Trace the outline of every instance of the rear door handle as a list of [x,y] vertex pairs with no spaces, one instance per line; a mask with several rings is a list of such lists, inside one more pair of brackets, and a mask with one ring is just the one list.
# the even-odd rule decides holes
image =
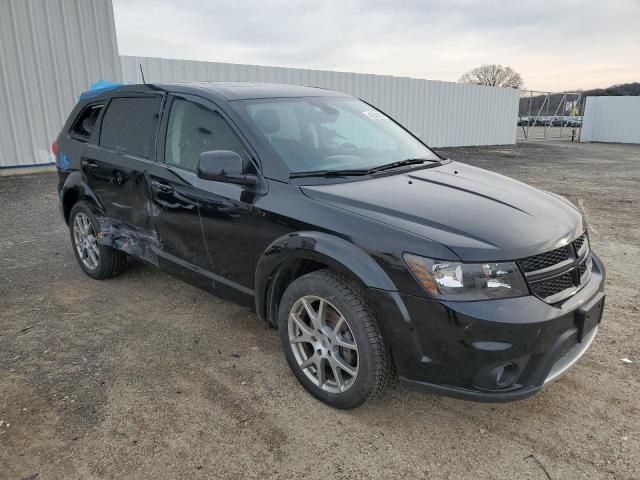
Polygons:
[[86,164],[87,167],[91,169],[95,169],[99,167],[95,161],[87,161]]
[[151,181],[151,185],[154,190],[159,191],[165,193],[173,193],[175,189],[174,188],[174,187],[169,184],[161,182],[155,181]]

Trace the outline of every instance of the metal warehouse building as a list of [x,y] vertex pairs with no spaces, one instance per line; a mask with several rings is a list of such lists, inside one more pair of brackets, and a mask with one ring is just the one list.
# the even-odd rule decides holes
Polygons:
[[146,82],[164,82],[186,80],[231,81],[253,81],[303,84],[333,89],[357,96],[376,105],[405,125],[433,147],[475,145],[514,144],[519,95],[517,90],[387,76],[261,66],[120,56],[118,52],[113,12],[111,0],[0,0],[0,147],[0,167],[9,167],[51,164],[53,160],[50,147],[81,92],[100,79],[139,83],[139,63],[144,67]]
[[110,0],[0,0],[0,147],[0,167],[46,164],[53,161],[50,146],[82,91],[100,78],[121,79],[120,59],[118,55],[112,6]]

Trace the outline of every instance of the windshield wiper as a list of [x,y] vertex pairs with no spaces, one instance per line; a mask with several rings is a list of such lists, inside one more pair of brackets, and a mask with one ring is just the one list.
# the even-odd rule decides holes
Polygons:
[[437,160],[426,159],[420,158],[410,158],[403,160],[394,162],[376,167],[370,169],[368,173],[373,173],[386,170],[404,166],[422,164],[426,162],[431,162],[435,164],[439,165],[441,163]]
[[352,169],[330,170],[322,170],[298,172],[291,173],[289,178],[320,177],[327,177],[325,178],[335,177],[358,176],[369,175],[373,173],[404,166],[422,164],[426,162],[429,162],[433,164],[432,166],[437,166],[441,164],[438,160],[425,159],[421,158],[411,158],[367,169]]
[[295,172],[290,174],[289,178],[319,177],[328,177],[359,176],[366,175],[370,173],[370,169],[344,169],[340,170],[319,170],[313,171]]

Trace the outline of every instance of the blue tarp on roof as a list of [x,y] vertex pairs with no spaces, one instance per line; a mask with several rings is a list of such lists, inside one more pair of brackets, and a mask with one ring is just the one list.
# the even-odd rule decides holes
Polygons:
[[104,92],[123,85],[123,83],[109,81],[107,80],[100,80],[93,84],[88,91],[83,92],[80,96],[81,100],[87,99],[98,95]]

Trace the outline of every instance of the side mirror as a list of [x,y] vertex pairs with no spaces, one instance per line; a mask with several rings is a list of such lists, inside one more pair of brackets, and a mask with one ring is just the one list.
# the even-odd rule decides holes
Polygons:
[[252,186],[258,184],[256,175],[246,174],[244,170],[244,163],[240,155],[236,152],[225,150],[217,150],[215,151],[207,151],[200,154],[197,172],[197,176],[202,179],[221,182]]

